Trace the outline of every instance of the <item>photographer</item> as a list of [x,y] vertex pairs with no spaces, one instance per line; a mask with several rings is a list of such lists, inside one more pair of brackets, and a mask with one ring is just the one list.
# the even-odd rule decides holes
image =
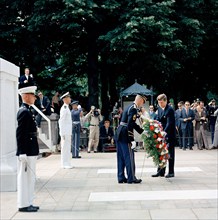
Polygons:
[[99,142],[99,124],[103,119],[100,109],[98,109],[94,106],[91,106],[91,110],[90,111],[85,117],[89,122],[89,136],[88,151],[86,152],[90,153],[91,151],[92,145],[94,148],[94,153],[97,153],[97,149]]

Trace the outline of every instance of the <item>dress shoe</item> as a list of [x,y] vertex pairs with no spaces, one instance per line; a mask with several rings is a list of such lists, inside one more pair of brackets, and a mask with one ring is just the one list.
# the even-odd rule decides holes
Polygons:
[[81,156],[74,156],[71,158],[81,158]]
[[140,179],[136,179],[131,182],[128,182],[128,184],[138,184],[142,182],[142,180]]
[[169,178],[174,177],[174,173],[170,174],[168,174],[164,177],[166,178]]
[[118,183],[127,183],[127,179],[122,179],[124,180],[119,180]]
[[190,146],[189,150],[193,150],[192,146],[191,148]]
[[94,153],[97,153],[97,151],[94,151]]
[[37,209],[38,210],[39,210],[39,206],[35,206],[31,205],[30,206]]
[[164,177],[164,174],[157,173],[157,174],[150,175],[153,177],[160,177],[158,176],[163,177]]
[[36,207],[30,206],[29,207],[19,208],[18,211],[23,212],[37,212],[38,210]]
[[183,146],[183,150],[186,150],[185,146],[184,148]]
[[90,153],[90,151],[87,151],[87,153]]

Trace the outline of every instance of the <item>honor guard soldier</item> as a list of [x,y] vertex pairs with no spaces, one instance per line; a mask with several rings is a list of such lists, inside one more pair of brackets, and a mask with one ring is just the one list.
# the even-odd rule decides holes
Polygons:
[[71,163],[71,145],[72,129],[72,125],[71,112],[69,106],[69,105],[71,102],[71,100],[69,92],[65,92],[60,98],[64,103],[61,108],[60,110],[59,127],[59,132],[61,139],[61,167],[66,169],[70,169],[72,168]]
[[[135,183],[141,183],[142,179],[137,179],[135,175],[135,169],[134,150],[135,146],[136,148],[136,143],[134,139],[134,135],[133,130],[134,128],[140,135],[143,131],[143,130],[136,122],[136,120],[138,113],[137,109],[141,107],[145,103],[146,99],[147,98],[143,95],[140,94],[136,95],[135,100],[131,105],[126,108],[122,114],[122,116],[120,124],[117,129],[116,134],[117,157],[117,162],[118,170],[117,174],[118,178],[118,183],[130,183],[128,184]],[[127,179],[125,176],[124,171],[126,167],[127,175]]]
[[22,104],[17,114],[17,119],[18,125],[16,130],[16,134],[17,146],[16,156],[18,156],[17,179],[18,206],[18,211],[23,212],[34,212],[38,211],[39,207],[37,206],[33,206],[34,192],[36,176],[35,172],[36,168],[36,163],[39,152],[39,148],[37,138],[37,128],[34,114],[31,105],[33,105],[36,99],[35,94],[37,87],[33,86],[28,83],[23,84],[19,84],[19,89],[18,91],[22,99]]
[[72,107],[71,113],[72,119],[72,124],[73,128],[72,129],[72,158],[81,158],[81,156],[79,156],[80,137],[81,126],[80,121],[80,115],[82,118],[82,108],[78,108],[78,101],[74,101],[71,103]]

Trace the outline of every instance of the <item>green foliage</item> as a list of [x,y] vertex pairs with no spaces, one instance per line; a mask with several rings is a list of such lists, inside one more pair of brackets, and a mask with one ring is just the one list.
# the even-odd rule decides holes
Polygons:
[[167,146],[165,139],[165,137],[166,133],[163,130],[163,128],[159,121],[153,120],[144,119],[143,126],[144,131],[141,136],[144,143],[144,147],[146,152],[148,156],[146,157],[152,157],[152,159],[155,165],[162,168],[165,167],[169,158],[169,156]]
[[[109,82],[116,84],[113,88],[118,90],[133,83],[136,77],[139,83],[152,86],[156,92],[163,91],[176,99],[189,99],[190,95],[197,96],[202,93],[202,98],[206,98],[209,89],[213,95],[217,95],[216,83],[213,77],[216,73],[218,58],[212,54],[217,53],[218,43],[217,38],[218,10],[217,1],[208,1],[198,0],[182,1],[164,0],[160,1],[142,0],[127,1],[123,0],[63,0],[59,1],[53,0],[38,0],[32,1],[16,0],[0,1],[0,56],[21,67],[21,71],[27,64],[42,89],[53,89],[57,90],[72,89],[73,93],[87,90],[87,85],[77,86],[78,79],[88,79],[88,83],[99,78],[99,74],[108,76]],[[92,88],[90,96],[98,96],[99,82],[95,81],[97,85],[89,83],[88,88]],[[203,74],[207,74],[206,78],[199,77]]]

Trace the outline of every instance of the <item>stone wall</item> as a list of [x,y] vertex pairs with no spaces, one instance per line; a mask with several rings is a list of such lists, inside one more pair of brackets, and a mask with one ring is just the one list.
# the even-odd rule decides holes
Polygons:
[[0,191],[17,191],[17,157],[15,156],[16,152],[16,132],[17,122],[16,117],[19,106],[18,101],[18,79],[20,71],[19,67],[1,58],[0,59]]

